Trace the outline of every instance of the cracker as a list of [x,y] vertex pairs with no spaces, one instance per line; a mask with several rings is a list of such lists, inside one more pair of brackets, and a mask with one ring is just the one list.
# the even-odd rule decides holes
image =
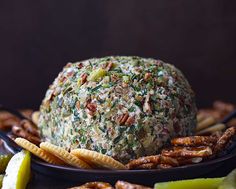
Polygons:
[[70,165],[75,167],[89,169],[91,168],[88,164],[79,158],[71,154],[67,151],[60,147],[52,144],[48,142],[43,142],[40,144],[40,148],[48,152],[53,154]]
[[33,154],[41,159],[42,159],[48,163],[60,165],[65,165],[65,163],[53,155],[47,152],[42,149],[41,149],[34,144],[27,140],[23,138],[18,137],[18,138],[15,139],[15,141],[18,145],[27,150]]
[[82,159],[90,164],[90,163],[99,167],[102,167],[112,169],[126,169],[126,167],[121,163],[117,161],[111,157],[108,156],[97,152],[85,149],[75,149],[71,151],[71,155],[72,154]]

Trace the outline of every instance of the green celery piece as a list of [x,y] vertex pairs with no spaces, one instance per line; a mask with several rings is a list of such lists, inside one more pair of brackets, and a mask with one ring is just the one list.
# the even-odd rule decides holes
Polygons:
[[230,173],[227,175],[218,188],[219,189],[236,189],[236,169],[234,170]]
[[12,156],[11,154],[6,154],[8,155],[0,155],[0,174],[3,173],[4,173],[8,163],[10,160]]
[[0,189],[2,187],[2,183],[4,175],[0,175]]
[[178,181],[174,181],[158,183],[155,184],[154,189],[217,189],[217,188],[220,184],[224,178],[200,178],[198,179],[182,180]]
[[89,81],[97,81],[101,78],[102,78],[106,75],[107,71],[101,68],[99,68],[91,72],[87,79]]

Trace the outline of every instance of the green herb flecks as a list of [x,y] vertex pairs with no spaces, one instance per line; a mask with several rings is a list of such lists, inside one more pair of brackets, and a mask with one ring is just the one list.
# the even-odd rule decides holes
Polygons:
[[137,75],[136,74],[132,74],[130,80],[131,78],[131,82],[132,81],[137,78]]
[[77,143],[77,136],[74,136],[72,139],[72,143],[75,144]]
[[83,118],[86,119],[88,117],[86,113],[84,111],[83,116]]
[[128,111],[130,112],[134,112],[135,111],[135,107],[133,106],[129,108]]
[[134,103],[136,105],[141,108],[142,108],[142,102],[141,102],[137,100],[135,100]]
[[101,151],[102,154],[106,154],[107,150],[102,148]]
[[81,136],[80,139],[81,144],[85,144],[86,142],[86,136]]
[[91,93],[94,93],[95,92],[102,87],[101,83],[100,85],[98,85],[90,90]]
[[122,136],[121,135],[117,136],[114,140],[114,144],[116,144],[121,140]]
[[119,100],[117,98],[113,103],[111,107],[111,110],[113,108],[118,104]]
[[142,89],[138,86],[132,84],[130,85],[134,90],[134,91],[138,92],[139,91]]

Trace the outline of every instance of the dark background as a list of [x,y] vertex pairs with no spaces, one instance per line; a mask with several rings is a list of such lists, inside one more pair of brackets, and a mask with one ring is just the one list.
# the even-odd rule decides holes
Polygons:
[[182,70],[190,82],[197,95],[197,102],[199,106],[209,106],[216,98],[236,103],[236,89],[235,85],[236,77],[236,0],[151,0],[122,0],[117,1],[71,0],[64,1],[56,0],[40,0],[34,1],[30,0],[24,1],[0,0],[0,102],[10,107],[19,108],[31,107],[38,108],[48,86],[67,62],[86,59],[92,57],[100,57],[108,55],[134,55],[157,58],[172,63]]

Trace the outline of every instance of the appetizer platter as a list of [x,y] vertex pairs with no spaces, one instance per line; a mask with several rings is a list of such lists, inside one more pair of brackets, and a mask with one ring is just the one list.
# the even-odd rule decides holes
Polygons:
[[[181,72],[172,65],[159,60],[136,57],[116,57],[95,58],[74,63],[68,63],[49,88],[38,111],[27,110],[19,111],[0,106],[0,136],[4,141],[7,149],[22,158],[22,162],[27,162],[31,153],[31,166],[33,170],[52,177],[84,183],[90,182],[78,188],[112,188],[116,182],[115,188],[128,188],[132,186],[129,182],[152,186],[157,182],[185,179],[196,178],[211,172],[220,167],[226,162],[236,158],[236,143],[235,138],[236,132],[235,109],[234,105],[218,101],[214,102],[213,108],[197,110],[195,102],[195,96],[187,80]],[[4,163],[10,161],[10,167],[14,158],[6,157]],[[5,163],[4,170],[8,171],[7,163]],[[223,179],[214,180],[220,183]]]

